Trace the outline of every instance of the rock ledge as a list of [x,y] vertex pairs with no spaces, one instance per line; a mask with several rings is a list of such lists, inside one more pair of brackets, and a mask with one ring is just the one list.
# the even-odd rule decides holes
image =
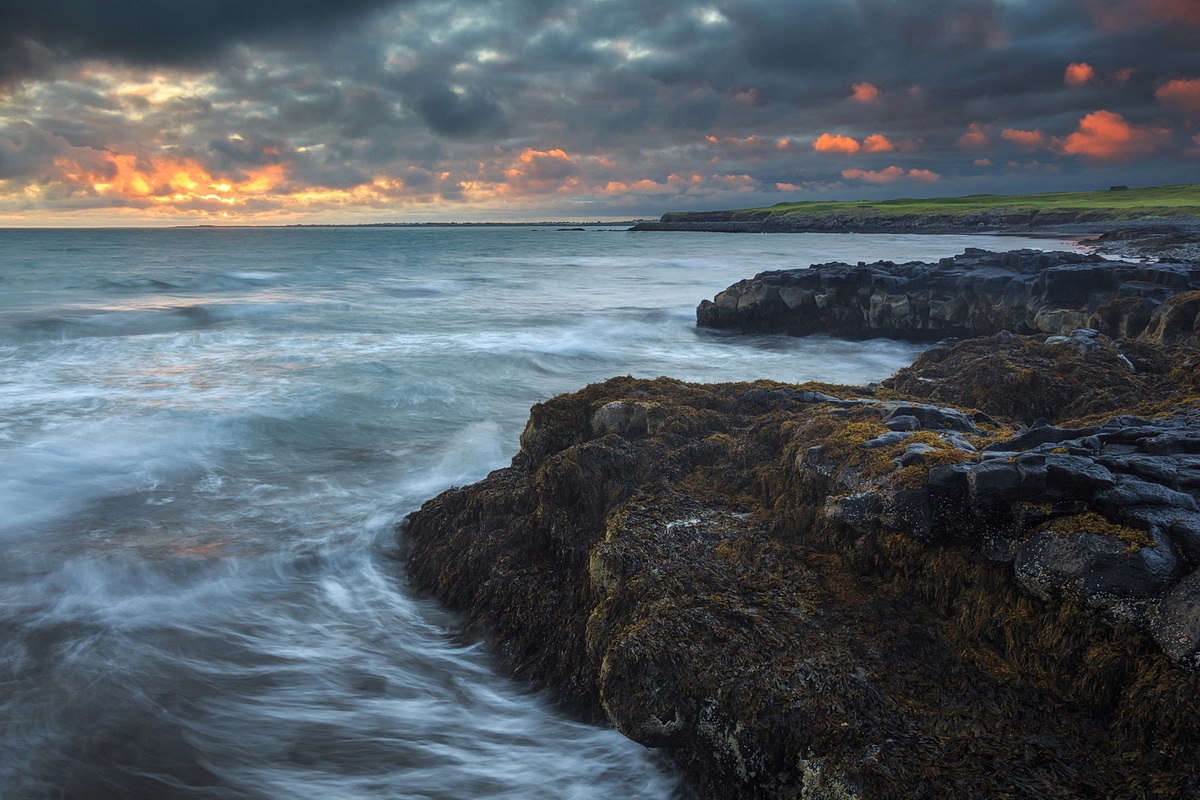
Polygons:
[[1066,334],[1077,328],[1092,328],[1112,337],[1140,338],[1162,344],[1194,340],[1200,327],[1200,265],[1190,262],[1142,264],[1104,260],[1096,256],[1078,253],[1023,250],[999,253],[969,248],[963,254],[935,262],[848,264],[835,262],[798,269],[765,272],[734,284],[697,308],[698,325],[750,332],[774,332],[802,335],[817,333],[852,339],[883,337],[923,340],[990,335],[1005,329],[1016,334]]

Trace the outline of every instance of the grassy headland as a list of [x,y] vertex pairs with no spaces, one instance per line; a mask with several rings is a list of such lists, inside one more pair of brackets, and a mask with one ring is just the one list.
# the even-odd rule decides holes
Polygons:
[[1113,188],[1101,191],[1006,195],[983,194],[925,199],[902,198],[882,201],[818,201],[782,202],[769,207],[745,210],[755,212],[766,212],[771,216],[786,216],[809,213],[856,211],[884,216],[916,214],[943,214],[958,215],[989,211],[1013,214],[1032,214],[1047,210],[1072,211],[1082,214],[1094,212],[1098,219],[1109,220],[1153,216],[1200,215],[1200,184],[1179,185],[1141,188]]
[[880,201],[818,201],[786,202],[763,208],[700,212],[670,212],[663,215],[660,222],[637,227],[643,229],[752,230],[788,231],[875,230],[916,230],[932,232],[944,230],[1082,226],[1119,222],[1159,220],[1182,222],[1187,218],[1200,218],[1200,184],[1137,188],[1115,187],[1100,191],[1007,195],[984,194],[926,199],[902,198]]

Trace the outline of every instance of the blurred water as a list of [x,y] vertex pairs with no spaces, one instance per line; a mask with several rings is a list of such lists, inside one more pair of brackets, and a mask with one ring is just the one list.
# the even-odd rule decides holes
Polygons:
[[0,798],[51,798],[669,798],[678,789],[675,776],[648,752],[615,733],[566,720],[537,695],[496,675],[486,652],[455,640],[455,617],[410,593],[392,557],[394,524],[431,495],[508,463],[530,404],[617,374],[705,381],[772,379],[861,383],[885,377],[920,350],[909,344],[733,335],[695,329],[694,306],[731,283],[759,271],[829,260],[928,259],[980,247],[1054,246],[1006,237],[578,233],[524,228],[355,229],[0,230],[0,671]]

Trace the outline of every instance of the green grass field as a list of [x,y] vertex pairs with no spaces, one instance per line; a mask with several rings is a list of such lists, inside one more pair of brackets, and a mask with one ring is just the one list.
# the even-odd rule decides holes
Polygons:
[[[769,218],[825,213],[856,216],[959,215],[988,211],[1009,214],[1030,214],[1045,211],[1079,212],[1082,217],[1100,220],[1111,220],[1149,216],[1200,216],[1200,184],[1139,188],[1116,187],[1103,191],[1049,193],[1021,195],[997,195],[987,194],[925,199],[902,198],[882,201],[823,201],[785,202],[763,208],[734,211]],[[664,219],[678,214],[667,214]]]

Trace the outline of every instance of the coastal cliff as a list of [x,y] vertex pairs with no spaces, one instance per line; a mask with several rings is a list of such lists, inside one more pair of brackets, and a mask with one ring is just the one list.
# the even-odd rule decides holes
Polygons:
[[[512,466],[430,500],[401,527],[407,570],[416,585],[465,613],[512,669],[587,719],[606,720],[635,741],[671,752],[699,796],[717,798],[1188,798],[1200,783],[1200,407],[1195,341],[1180,323],[1169,336],[1146,336],[1157,309],[1146,310],[1140,341],[1115,340],[1096,330],[983,337],[931,350],[878,388],[765,382],[710,385],[619,377],[534,406]],[[993,303],[1010,281],[992,281]]]
[[[916,233],[920,234],[998,232],[1081,234],[1112,231],[1118,227],[1133,238],[1176,236],[1195,244],[1195,234],[1200,225],[1200,186],[1193,184],[1136,188],[1114,186],[1107,190],[1016,195],[980,194],[956,197],[924,198],[900,198],[881,201],[819,201],[785,202],[768,207],[734,210],[667,212],[657,221],[644,221],[632,227],[633,231],[689,231],[751,233]],[[1160,249],[1173,245],[1167,241],[1155,245]]]
[[1024,231],[1072,229],[1080,231],[1103,230],[1112,225],[1109,217],[1100,213],[1052,211],[1008,212],[1001,210],[987,210],[967,214],[931,213],[909,214],[883,214],[857,211],[798,213],[781,216],[773,214],[768,210],[748,210],[744,211],[680,212],[665,214],[659,221],[642,221],[631,227],[635,231],[682,231],[736,233],[914,233],[936,234],[1025,230]]

